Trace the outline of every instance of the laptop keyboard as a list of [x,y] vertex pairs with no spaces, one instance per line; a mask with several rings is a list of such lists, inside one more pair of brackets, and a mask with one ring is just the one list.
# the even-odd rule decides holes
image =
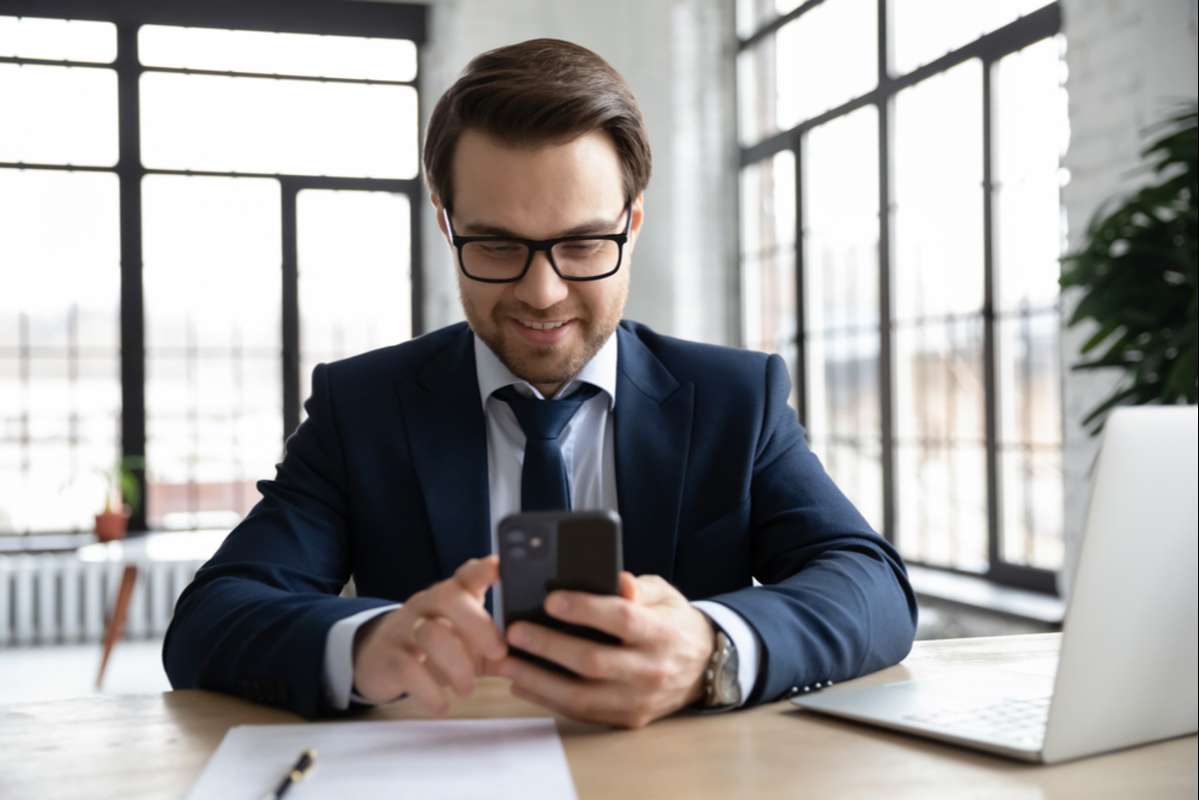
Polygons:
[[957,707],[929,712],[905,715],[903,721],[924,727],[938,728],[972,738],[996,741],[1028,749],[1040,748],[1043,740],[1048,716],[1050,696],[1036,698],[1020,699],[1013,698],[980,707]]

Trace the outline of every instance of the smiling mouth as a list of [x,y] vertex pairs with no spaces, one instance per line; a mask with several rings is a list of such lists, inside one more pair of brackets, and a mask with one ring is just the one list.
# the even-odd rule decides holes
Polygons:
[[541,322],[530,320],[525,320],[517,318],[516,322],[525,327],[534,330],[544,331],[555,330],[569,323],[571,320],[565,320]]

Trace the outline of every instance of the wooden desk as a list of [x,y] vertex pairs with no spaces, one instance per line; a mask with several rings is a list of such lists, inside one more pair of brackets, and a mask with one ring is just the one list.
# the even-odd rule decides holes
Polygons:
[[[664,720],[638,731],[618,731],[558,721],[579,798],[770,798],[986,797],[990,798],[1101,797],[1196,797],[1197,739],[1192,736],[1051,767],[1037,767],[813,715],[782,702],[745,711],[718,715],[686,715]],[[231,724],[295,722],[293,715],[210,692],[180,691],[158,695],[98,697],[0,707],[0,798],[81,797],[163,798],[183,795]],[[935,675],[961,662],[980,662],[1040,670],[1056,656],[1059,634],[918,643],[904,664],[859,680],[880,681]],[[503,681],[489,678],[470,699],[458,703],[451,712],[456,718],[543,715],[544,711],[510,697]],[[399,703],[370,712],[371,719],[417,717],[411,705]]]

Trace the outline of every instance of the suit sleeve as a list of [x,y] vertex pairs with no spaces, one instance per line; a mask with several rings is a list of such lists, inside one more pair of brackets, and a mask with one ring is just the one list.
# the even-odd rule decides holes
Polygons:
[[916,601],[899,554],[867,522],[834,484],[808,446],[794,411],[787,406],[790,384],[783,361],[776,354],[767,359],[765,405],[762,430],[755,452],[751,482],[753,563],[755,575],[763,585],[708,598],[738,611],[753,627],[763,645],[759,676],[749,704],[772,701],[815,683],[839,682],[898,663],[910,651],[916,624]]
[[226,539],[213,558],[204,565],[180,597],[164,641],[163,661],[173,688],[204,688],[236,694],[251,700],[287,708],[308,717],[334,712],[323,689],[324,650],[328,632],[339,619],[389,603],[383,599],[338,597],[351,572],[346,472],[337,432],[327,366],[319,364],[313,372],[313,391],[305,406],[309,415],[288,440],[274,479],[257,482],[262,499]]

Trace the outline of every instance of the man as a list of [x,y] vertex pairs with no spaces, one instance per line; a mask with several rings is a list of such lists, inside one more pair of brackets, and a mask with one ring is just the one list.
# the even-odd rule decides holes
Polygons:
[[[574,718],[635,728],[684,708],[729,708],[762,702],[894,664],[909,652],[916,608],[900,559],[837,490],[808,449],[792,409],[785,366],[779,357],[683,342],[621,320],[650,172],[649,143],[635,99],[621,77],[595,53],[564,41],[534,40],[477,56],[434,109],[423,154],[433,208],[455,260],[466,323],[315,369],[307,418],[289,439],[275,480],[258,483],[263,497],[180,598],[164,647],[164,662],[174,687],[211,687],[315,716],[406,697],[434,714],[445,713],[451,694],[468,695],[482,674],[508,677],[514,694]],[[545,506],[619,510],[625,561],[618,597],[556,591],[546,601],[547,614],[613,634],[619,645],[594,643],[521,622],[502,635],[488,613],[487,591],[498,579],[493,527],[505,514]],[[509,655],[509,644],[565,666],[578,677],[554,673]],[[352,574],[359,597],[337,596]],[[555,433],[538,429],[546,415],[559,417]]]

